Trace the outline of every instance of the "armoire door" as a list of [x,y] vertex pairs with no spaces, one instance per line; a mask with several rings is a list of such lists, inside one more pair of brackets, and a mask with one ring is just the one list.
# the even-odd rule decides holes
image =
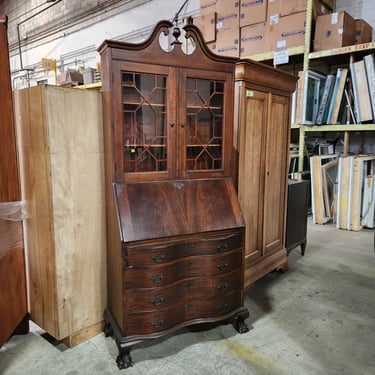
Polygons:
[[28,329],[25,266],[22,227],[22,222],[13,216],[11,214],[20,198],[19,184],[16,151],[15,132],[13,120],[13,110],[8,53],[7,32],[7,20],[6,16],[0,16],[0,52],[1,56],[0,63],[0,100],[2,107],[0,114],[0,238],[0,284],[1,288],[0,297],[0,348],[19,327],[18,333],[26,333]]
[[243,119],[240,130],[240,143],[239,170],[238,191],[239,199],[245,220],[246,227],[245,258],[247,268],[261,259],[263,255],[262,236],[263,221],[264,179],[264,156],[266,145],[266,139],[268,108],[268,93],[242,88],[243,95],[242,100],[242,109]]
[[268,108],[268,119],[265,140],[264,183],[263,216],[263,241],[264,255],[266,256],[276,251],[282,250],[285,246],[285,236],[287,173],[287,164],[289,139],[290,129],[288,125],[289,107],[289,102],[287,97],[273,94],[269,94]]

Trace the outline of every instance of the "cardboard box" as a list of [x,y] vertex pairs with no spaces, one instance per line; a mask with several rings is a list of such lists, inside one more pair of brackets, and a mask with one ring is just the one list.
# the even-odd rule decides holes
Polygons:
[[306,11],[297,13],[282,17],[276,17],[277,19],[274,24],[267,24],[266,38],[265,43],[265,51],[272,51],[278,49],[284,48],[288,48],[300,46],[305,44],[306,22]]
[[256,24],[246,26],[240,28],[240,57],[248,57],[256,54],[263,53],[265,48],[265,42],[266,24],[264,22]]
[[268,4],[267,9],[268,18],[274,15],[285,16],[295,13],[303,12],[307,10],[307,0],[268,0]]
[[266,22],[267,14],[267,0],[241,0],[240,5],[240,27]]
[[[267,10],[268,18],[272,16],[277,15],[281,16],[281,17],[300,12],[307,11],[307,0],[268,0]],[[332,12],[332,9],[322,0],[313,0],[313,17],[315,20],[317,16],[327,14]]]
[[217,23],[217,30],[221,29],[225,29],[237,27],[239,28],[239,11],[240,7],[239,4],[239,0],[216,0]]
[[240,35],[240,31],[239,27],[232,27],[234,28],[221,29],[217,30],[216,41],[211,43],[207,43],[207,45],[211,50],[214,53],[218,55],[234,57],[239,57],[240,53],[240,44],[239,39]]
[[197,26],[200,30],[206,43],[210,42],[214,42],[216,39],[216,12],[212,12],[200,16],[196,18],[193,20],[193,24]]
[[321,0],[314,0],[313,5],[313,17],[315,21],[316,19],[316,17],[321,15],[325,15],[331,13],[332,13],[332,8],[327,5],[326,3]]
[[355,21],[355,44],[359,44],[371,42],[372,40],[372,34],[373,30],[371,26],[365,21],[362,19],[358,19],[356,20]]
[[72,70],[68,70],[68,71],[58,74],[57,79],[57,84],[60,85],[77,85],[82,84],[84,83],[82,74],[76,71]]
[[216,11],[216,0],[201,0],[200,3],[200,16],[208,14]]
[[328,14],[317,17],[316,22],[313,51],[318,51],[327,50],[355,44],[355,21],[351,15],[344,11]]

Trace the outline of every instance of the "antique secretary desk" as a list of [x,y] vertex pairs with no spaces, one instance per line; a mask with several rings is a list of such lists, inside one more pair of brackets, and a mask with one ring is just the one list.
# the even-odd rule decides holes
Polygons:
[[102,92],[103,96],[107,221],[108,305],[104,313],[106,334],[114,336],[119,349],[117,361],[119,368],[131,367],[130,347],[142,341],[161,337],[188,325],[232,320],[236,329],[241,333],[249,331],[245,321],[249,314],[244,305],[244,295],[253,283],[274,269],[286,270],[288,266],[285,244],[287,181],[289,155],[291,103],[297,80],[296,76],[257,62],[219,56],[210,52],[197,28],[187,24],[183,29],[185,39],[179,35],[181,30],[168,21],[161,21],[147,40],[139,45],[106,40],[99,48],[102,60]]
[[240,333],[249,331],[245,321],[249,314],[244,305],[244,222],[232,179],[233,157],[233,124],[235,59],[217,56],[208,50],[198,29],[192,25],[186,25],[182,31],[186,35],[182,44],[178,39],[180,30],[168,21],[161,21],[155,28],[149,39],[139,45],[105,40],[99,48],[102,64],[102,93],[103,97],[108,253],[108,306],[104,313],[106,335],[113,335],[119,349],[117,361],[119,368],[127,368],[133,364],[129,349],[139,342],[164,336],[186,326],[201,323],[232,321]]

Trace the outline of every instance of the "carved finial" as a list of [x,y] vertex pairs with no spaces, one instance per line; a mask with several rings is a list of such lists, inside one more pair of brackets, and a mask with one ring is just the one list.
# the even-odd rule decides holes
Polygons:
[[178,15],[177,13],[174,19],[175,27],[174,26],[172,34],[175,39],[172,43],[171,41],[171,45],[179,44],[179,45],[183,43],[179,41],[179,38],[181,34],[181,31],[179,27],[178,26]]

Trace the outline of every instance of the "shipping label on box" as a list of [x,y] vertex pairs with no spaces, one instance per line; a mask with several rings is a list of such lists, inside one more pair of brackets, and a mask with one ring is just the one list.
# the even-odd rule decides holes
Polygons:
[[193,24],[197,26],[200,30],[206,43],[210,42],[214,42],[216,39],[216,12],[213,12],[206,14],[198,17],[193,20]]
[[239,27],[239,18],[240,12],[239,1],[227,0],[217,0],[216,4],[217,20],[217,29],[224,29],[228,28]]
[[305,41],[306,25],[306,12],[301,12],[278,18],[278,22],[272,25],[268,25],[266,33],[265,47],[265,51],[270,51],[282,48],[289,48],[304,45]]
[[240,57],[246,57],[264,52],[265,42],[266,25],[264,22],[262,23],[251,25],[240,28]]
[[240,7],[240,27],[243,27],[249,25],[261,23],[266,21],[267,15],[267,0],[241,0]]
[[355,21],[355,44],[357,44],[368,43],[372,41],[372,34],[373,30],[371,26],[368,23],[362,19],[358,19],[356,20]]
[[200,3],[200,14],[201,16],[216,11],[216,0],[201,0]]
[[207,45],[213,53],[224,56],[235,57],[239,57],[240,52],[240,47],[239,38],[240,30],[237,26],[232,28],[229,28],[217,30],[216,38],[216,42],[208,43]]
[[327,50],[351,45],[355,44],[355,21],[351,15],[344,11],[320,16],[317,16],[314,39],[314,51]]

